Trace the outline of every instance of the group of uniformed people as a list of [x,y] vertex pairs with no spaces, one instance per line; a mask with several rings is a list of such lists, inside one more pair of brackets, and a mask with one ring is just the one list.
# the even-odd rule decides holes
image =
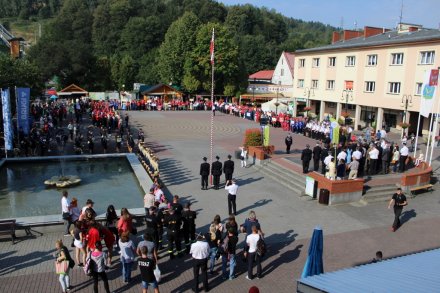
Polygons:
[[231,155],[228,155],[228,159],[223,164],[219,161],[220,157],[216,155],[216,161],[212,163],[212,168],[207,161],[207,157],[203,157],[203,162],[200,166],[201,184],[201,190],[208,190],[208,176],[211,174],[213,177],[213,185],[215,190],[219,190],[220,181],[220,177],[224,172],[225,176],[225,182],[232,180],[234,169],[234,162]]
[[[188,201],[184,207],[179,203],[179,197],[175,195],[172,202],[168,208],[160,209],[154,205],[150,207],[146,215],[146,234],[150,236],[153,240],[158,250],[162,249],[162,239],[165,227],[168,243],[168,253],[171,259],[177,255],[182,257],[184,251],[189,253],[191,242],[195,241],[195,233],[196,227],[195,222],[196,216],[196,212],[191,210],[191,205]],[[185,250],[181,249],[181,242],[183,238],[185,245]]]

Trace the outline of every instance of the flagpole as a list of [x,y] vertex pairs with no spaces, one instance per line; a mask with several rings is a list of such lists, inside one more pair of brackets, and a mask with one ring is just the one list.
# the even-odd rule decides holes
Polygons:
[[413,157],[416,158],[417,149],[418,141],[419,132],[420,124],[421,116],[419,112],[418,118],[418,122],[415,140],[415,145],[414,150]]
[[[215,44],[214,46],[215,32],[213,27],[212,33],[212,37],[210,46],[210,50],[211,56],[210,55],[211,63],[211,67],[212,65],[211,72],[212,79],[211,82],[211,107],[214,107],[214,75],[215,71],[214,60]],[[214,116],[214,112],[212,108],[211,109],[211,123],[210,144],[210,159],[211,167],[212,169],[213,159],[213,136]],[[213,176],[211,171],[210,182],[212,186],[213,183]]]
[[[440,107],[440,96],[439,99],[437,101],[437,111],[435,112],[435,116],[436,115],[434,128],[432,133],[431,144],[431,152],[429,160],[429,166],[431,166],[432,158],[434,149],[435,141],[435,137],[437,132],[439,119]],[[437,79],[437,88],[438,86],[438,77]],[[427,157],[426,160],[428,159]],[[440,69],[439,67],[438,69]],[[435,99],[435,96],[434,97]]]
[[431,113],[431,117],[429,126],[428,131],[428,137],[426,150],[425,155],[425,161],[429,160],[428,159],[429,150],[430,144],[432,133],[433,119],[434,113]]

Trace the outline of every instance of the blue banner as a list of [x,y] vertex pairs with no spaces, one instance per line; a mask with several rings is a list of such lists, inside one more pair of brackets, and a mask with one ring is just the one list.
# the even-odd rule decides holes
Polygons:
[[10,106],[10,94],[9,89],[8,89],[3,90],[2,88],[1,93],[2,108],[3,114],[4,129],[4,133],[5,147],[6,151],[12,151],[13,149],[13,133]]
[[20,129],[21,127],[25,135],[28,135],[30,130],[29,115],[30,88],[17,88],[16,95],[17,93],[17,113],[18,125]]

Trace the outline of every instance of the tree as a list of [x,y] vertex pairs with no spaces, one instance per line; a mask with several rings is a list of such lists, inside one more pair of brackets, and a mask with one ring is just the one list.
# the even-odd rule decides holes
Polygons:
[[158,75],[158,67],[157,62],[158,58],[158,54],[159,48],[154,48],[147,53],[142,56],[139,61],[139,70],[137,75],[136,80],[140,82],[148,85],[152,85],[156,84],[160,82],[160,78]]
[[185,60],[188,58],[196,42],[196,36],[200,23],[199,19],[192,13],[186,13],[180,18],[173,23],[172,23],[165,36],[165,40],[160,47],[159,52],[158,68],[160,77],[163,82],[173,82],[174,84],[181,85],[183,80]]
[[[195,46],[190,56],[185,63],[185,88],[210,91],[211,87],[211,71],[210,52],[209,47],[212,34],[213,27],[216,33],[215,42],[215,92],[224,94],[226,88],[229,95],[235,92],[239,74],[239,70],[238,47],[232,35],[225,25],[209,23],[205,25],[202,25],[197,33],[197,37]],[[199,86],[191,82],[195,81],[200,82]]]
[[43,88],[43,84],[41,82],[41,78],[37,67],[32,64],[26,59],[14,59],[6,54],[0,53],[0,85],[4,88],[24,87],[28,87],[32,88],[34,92],[39,92]]
[[133,83],[136,81],[135,79],[137,71],[137,65],[133,58],[130,55],[126,54],[122,56],[116,54],[111,57],[111,74],[113,82],[116,86],[118,90],[124,88],[131,91]]
[[120,49],[126,52],[134,58],[139,58],[152,49],[156,47],[160,44],[162,40],[162,36],[160,34],[161,29],[160,26],[160,19],[156,16],[150,16],[146,18],[138,17],[131,17],[125,26],[121,36],[120,43]]

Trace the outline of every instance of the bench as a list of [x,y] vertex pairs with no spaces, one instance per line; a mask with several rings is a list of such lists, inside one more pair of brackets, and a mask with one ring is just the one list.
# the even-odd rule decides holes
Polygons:
[[414,187],[410,189],[411,195],[412,198],[416,196],[416,192],[422,190],[428,191],[432,192],[434,190],[432,189],[433,185],[431,184],[427,184],[425,185]]
[[9,235],[11,236],[12,244],[15,244],[16,235],[15,234],[16,220],[14,219],[7,219],[5,220],[0,220],[0,235]]

